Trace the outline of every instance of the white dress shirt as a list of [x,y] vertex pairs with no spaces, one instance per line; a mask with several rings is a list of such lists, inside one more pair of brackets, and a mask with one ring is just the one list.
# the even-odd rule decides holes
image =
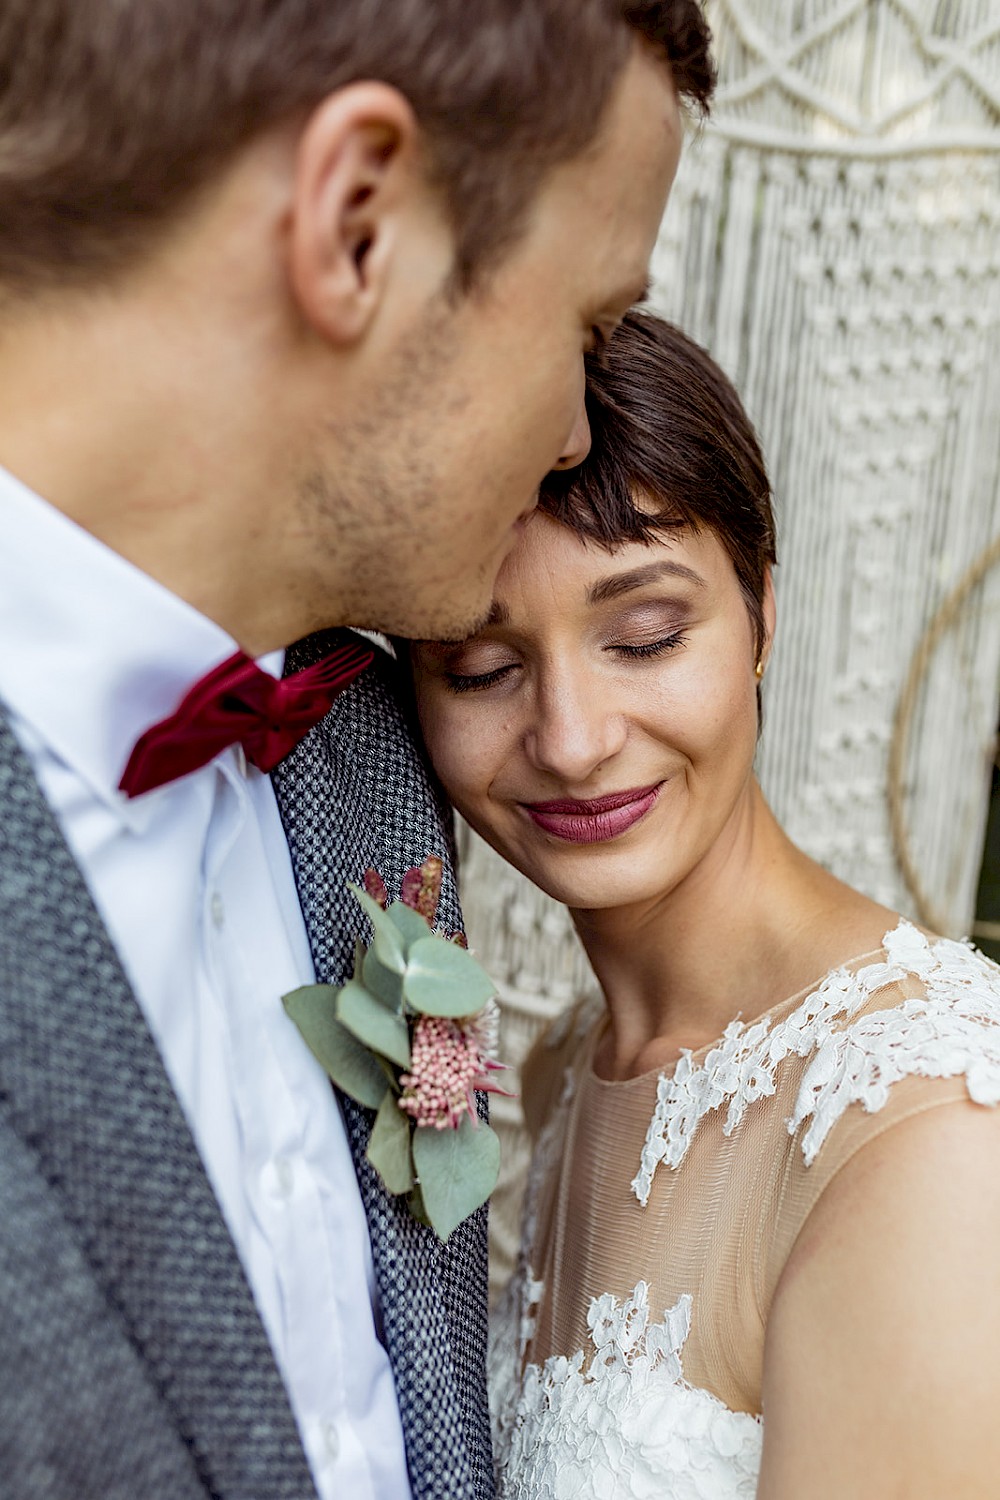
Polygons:
[[[248,1277],[287,1388],[321,1500],[404,1500],[410,1493],[393,1375],[379,1334],[368,1229],[341,1115],[328,1080],[282,1009],[281,994],[315,978],[285,839],[271,785],[234,746],[200,770],[131,802],[116,790],[132,746],[143,730],[173,711],[194,681],[237,649],[230,636],[0,470],[0,696],[93,895],[160,1050]],[[259,664],[277,674],[283,661],[279,652]]]

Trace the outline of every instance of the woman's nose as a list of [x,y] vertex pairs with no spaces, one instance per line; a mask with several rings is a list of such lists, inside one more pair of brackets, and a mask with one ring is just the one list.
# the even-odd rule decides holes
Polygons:
[[586,458],[591,446],[591,432],[585,400],[581,397],[580,405],[572,428],[565,445],[564,450],[554,467],[559,470],[572,468],[580,464]]
[[623,748],[627,734],[626,720],[609,702],[599,683],[565,679],[544,688],[536,700],[535,716],[526,736],[526,752],[535,766],[557,778],[567,791],[582,791],[591,774]]

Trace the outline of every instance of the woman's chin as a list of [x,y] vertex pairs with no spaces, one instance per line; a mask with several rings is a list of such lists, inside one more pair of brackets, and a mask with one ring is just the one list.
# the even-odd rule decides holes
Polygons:
[[655,900],[663,896],[673,882],[665,876],[662,857],[649,863],[637,858],[635,850],[613,849],[608,845],[576,845],[556,850],[548,849],[539,858],[539,850],[528,853],[522,848],[498,851],[521,873],[548,896],[573,910],[609,910]]
[[547,887],[538,882],[541,889],[573,911],[610,911],[644,905],[658,900],[666,894],[663,883],[635,882],[624,883],[610,888],[607,884],[590,882],[571,883],[551,881]]

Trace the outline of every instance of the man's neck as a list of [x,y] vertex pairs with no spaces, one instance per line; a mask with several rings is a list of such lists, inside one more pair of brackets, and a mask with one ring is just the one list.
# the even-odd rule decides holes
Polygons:
[[247,373],[255,364],[234,348],[231,333],[177,312],[171,301],[178,289],[166,283],[121,295],[69,296],[12,317],[0,343],[0,464],[75,522],[230,633],[254,654],[287,643],[281,618],[268,618],[265,590],[242,561],[241,528],[252,528],[280,484],[265,443],[262,392],[251,388]]

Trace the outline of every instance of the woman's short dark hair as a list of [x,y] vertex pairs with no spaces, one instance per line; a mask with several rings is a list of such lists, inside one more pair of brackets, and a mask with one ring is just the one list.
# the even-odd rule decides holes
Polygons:
[[550,473],[542,487],[541,508],[582,536],[611,549],[631,541],[651,541],[666,531],[687,527],[714,531],[730,556],[751,617],[758,653],[764,646],[763,600],[768,567],[777,561],[770,485],[756,433],[731,382],[707,352],[672,324],[647,312],[631,311],[588,373],[587,403],[592,433],[592,450],[579,468]]

